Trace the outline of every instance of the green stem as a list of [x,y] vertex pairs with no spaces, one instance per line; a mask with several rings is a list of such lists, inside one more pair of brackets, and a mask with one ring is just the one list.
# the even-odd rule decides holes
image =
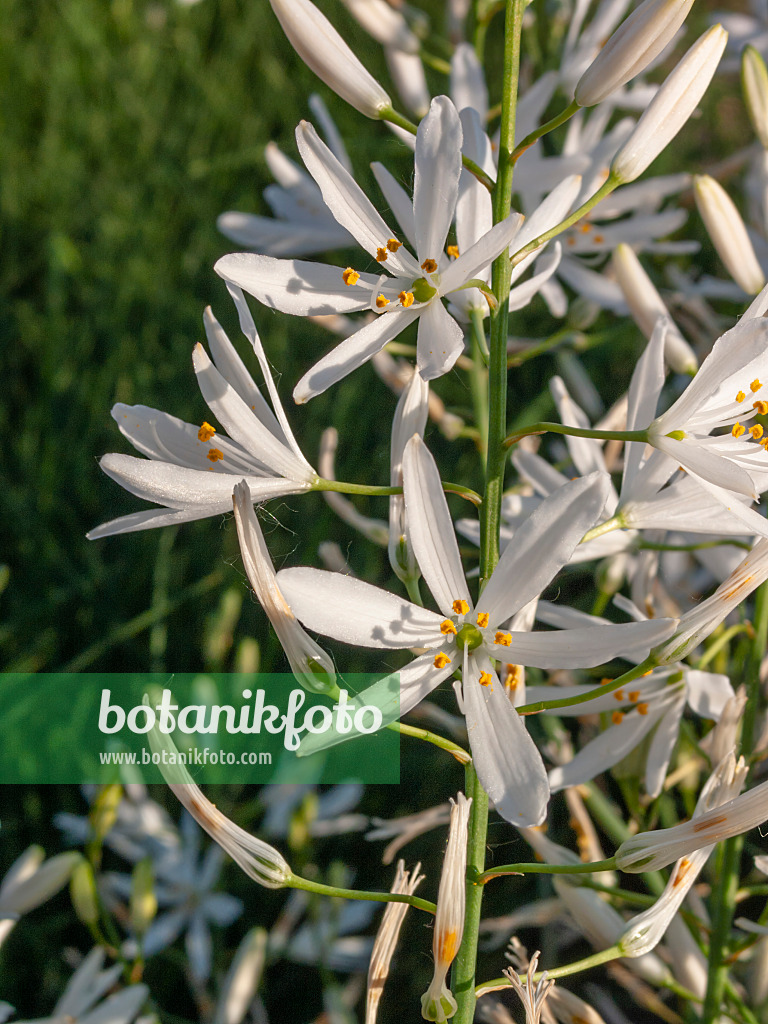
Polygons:
[[738,623],[724,630],[707,649],[696,665],[697,670],[703,669],[712,662],[718,654],[733,638],[741,633],[751,634],[754,632],[751,624],[747,623]]
[[538,435],[549,432],[570,436],[602,440],[637,441],[648,442],[647,430],[623,431],[611,431],[583,428],[552,422],[540,422],[517,430],[504,439],[503,443],[505,447],[509,447],[525,436]]
[[519,714],[526,715],[563,708],[576,706],[623,687],[632,681],[644,675],[655,667],[655,661],[649,656],[645,661],[629,670],[609,683],[602,684],[578,696],[548,701],[539,701],[523,705],[517,708]]
[[293,888],[326,896],[355,900],[392,903],[404,903],[434,915],[436,908],[435,904],[412,895],[397,893],[364,891],[352,890],[324,884],[292,874],[290,878],[286,883],[286,887]]
[[439,735],[422,728],[416,727],[399,722],[393,722],[386,727],[401,734],[420,739],[449,752],[461,763],[465,765],[469,764],[471,760],[471,755],[459,745]]
[[579,104],[574,99],[570,105],[549,121],[541,125],[522,140],[516,147],[510,157],[511,163],[516,163],[520,156],[536,142],[539,138],[560,126],[572,117],[580,108]]
[[[534,981],[539,980],[545,972],[547,977],[554,979],[569,976],[622,957],[624,955],[617,946],[613,946],[583,959],[564,966],[560,968],[537,972],[534,976]],[[476,990],[477,996],[511,987],[509,980],[504,977],[489,980],[478,986]],[[520,982],[525,982],[526,978],[521,975]]]
[[[332,491],[347,494],[355,494],[373,496],[385,496],[403,494],[402,487],[394,486],[371,485],[357,484],[349,482],[318,478],[310,489],[318,491]],[[479,507],[482,503],[482,499],[480,495],[470,488],[452,482],[444,481],[442,485],[445,491],[465,498]]]
[[470,382],[476,422],[479,434],[479,448],[484,465],[487,461],[488,441],[488,379],[487,366],[489,355],[485,334],[482,311],[472,310],[471,317],[472,357],[473,367],[470,376]]
[[[744,835],[727,839],[718,852],[718,884],[713,891],[712,926],[709,949],[707,987],[701,1019],[702,1024],[712,1024],[720,1015],[724,996],[729,980],[728,975],[729,965],[726,959],[726,949],[731,930],[736,893],[739,887],[739,877]],[[754,622],[754,637],[746,670],[746,678],[748,698],[743,717],[740,751],[747,760],[753,752],[755,740],[755,728],[761,691],[760,668],[768,643],[768,586],[764,583],[757,589]]]
[[615,858],[609,858],[597,862],[573,864],[521,863],[502,865],[486,871],[476,879],[479,884],[484,884],[492,878],[506,875],[517,874],[523,875],[536,873],[549,874],[574,874],[593,873],[612,870],[616,869]]

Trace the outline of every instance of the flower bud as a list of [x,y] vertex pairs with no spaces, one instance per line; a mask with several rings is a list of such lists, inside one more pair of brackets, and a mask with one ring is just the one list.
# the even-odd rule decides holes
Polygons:
[[[58,893],[69,880],[75,868],[83,859],[80,853],[73,851],[56,855],[35,866],[33,871],[25,870],[11,875],[10,881],[7,877],[0,891],[0,918],[20,916],[38,907]],[[32,866],[32,857],[27,863]]]
[[602,101],[645,69],[662,51],[672,39],[692,7],[693,0],[645,0],[630,15],[613,34],[584,73],[576,86],[575,99],[580,106],[589,107]]
[[734,280],[749,295],[756,295],[765,283],[765,276],[758,261],[743,221],[735,205],[723,187],[709,175],[696,175],[694,179],[694,194],[697,207],[708,233],[719,256]]
[[641,117],[630,137],[614,158],[611,168],[611,176],[620,183],[632,182],[642,173],[676,135],[696,108],[713,76],[726,45],[728,34],[719,23],[706,31],[687,52],[662,85]]
[[753,128],[762,146],[768,150],[768,69],[760,53],[752,45],[747,45],[742,52],[741,77],[742,88],[746,107]]
[[79,920],[87,926],[97,924],[99,915],[97,892],[93,870],[89,862],[83,858],[73,871],[70,881],[70,895],[74,910]]
[[147,857],[138,862],[132,871],[130,903],[130,919],[133,932],[142,937],[156,916],[158,904],[154,889],[154,873],[151,858]]
[[419,40],[409,27],[402,13],[389,4],[386,0],[342,0],[349,12],[369,35],[383,46],[395,48],[403,52],[413,54],[418,53],[420,46]]
[[392,109],[392,101],[384,89],[367,71],[323,14],[308,0],[270,0],[271,5],[288,39],[300,57],[319,78],[343,99],[365,116],[379,120],[383,112]]

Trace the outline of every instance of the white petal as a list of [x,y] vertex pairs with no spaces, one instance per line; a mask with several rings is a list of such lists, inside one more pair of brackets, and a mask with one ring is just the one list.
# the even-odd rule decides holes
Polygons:
[[651,648],[671,635],[677,624],[674,619],[660,619],[637,623],[630,623],[533,633],[513,632],[511,646],[492,646],[489,651],[493,657],[533,667],[550,669],[563,668],[595,667],[621,656],[631,657],[631,661],[641,660]]
[[511,289],[509,297],[509,311],[513,312],[526,306],[532,299],[552,277],[558,268],[562,257],[562,250],[560,242],[556,242],[552,248],[541,259],[538,270],[528,281]]
[[237,211],[227,211],[218,216],[216,223],[218,230],[229,239],[251,251],[278,258],[302,257],[352,245],[354,241],[347,231],[330,218],[327,223],[321,218],[303,221],[287,220],[249,214]]
[[311,630],[353,645],[385,649],[417,647],[434,644],[443,639],[440,630],[441,616],[355,578],[322,570],[300,567],[280,571],[277,575],[278,585],[297,617]]
[[464,331],[437,298],[420,310],[417,345],[417,367],[422,378],[427,381],[434,379],[448,372],[454,364],[464,348]]
[[[464,168],[460,176],[458,197],[456,209],[456,240],[460,252],[467,250],[493,226],[493,213],[490,193],[478,179]],[[463,153],[485,169],[488,162],[493,166],[490,141],[487,136],[476,111],[469,107],[460,113],[464,142]]]
[[380,162],[372,162],[371,168],[378,184],[407,241],[415,250],[416,246],[415,224],[412,201],[409,195],[388,170]]
[[485,121],[488,107],[488,93],[483,70],[474,48],[469,43],[463,42],[456,47],[451,62],[451,76],[450,80],[451,94],[460,113],[466,108],[474,109],[482,121]]
[[149,993],[147,986],[140,984],[131,986],[109,997],[87,1015],[80,1017],[80,1024],[125,1024],[133,1020],[146,1000]]
[[320,394],[366,362],[419,316],[424,307],[398,310],[383,314],[345,339],[312,367],[301,379],[295,387],[293,395],[295,401],[301,404]]
[[453,601],[462,600],[471,603],[450,514],[435,461],[420,437],[415,435],[406,446],[403,458],[404,495],[410,528],[411,540],[419,567],[438,605],[445,615],[451,615]]
[[414,192],[413,202],[419,264],[430,258],[439,263],[454,215],[456,205],[461,164],[462,131],[458,114],[451,100],[444,95],[432,100],[428,114],[420,123],[416,140]]
[[[526,826],[541,824],[546,816],[549,791],[545,769],[541,757],[522,720],[508,698],[506,692],[487,659],[469,658],[468,678],[464,680],[464,699],[467,728],[474,766],[479,779],[500,815],[515,825]],[[480,670],[491,673],[493,680],[489,687],[479,684]]]
[[708,481],[720,488],[733,491],[757,499],[757,495],[754,484],[748,473],[726,457],[709,450],[694,438],[679,440],[663,435],[653,435],[653,443],[660,450],[675,460],[703,482]]
[[[393,232],[382,218],[359,186],[319,137],[311,124],[302,120],[296,130],[296,138],[298,147],[305,164],[320,188],[325,202],[338,222],[349,231],[369,254],[375,258],[379,248],[386,247],[387,240],[393,237]],[[400,276],[419,275],[419,266],[407,250],[402,248],[395,253],[389,253],[384,268]]]
[[478,602],[478,611],[488,612],[492,624],[504,622],[521,607],[540,594],[567,561],[586,531],[594,525],[610,493],[610,477],[606,474],[593,474],[571,482],[560,488],[537,508],[520,528],[504,551]]
[[[628,398],[627,423],[627,430],[645,429],[649,425],[655,414],[659,396],[665,380],[664,355],[664,347],[666,330],[665,320],[658,321],[650,340],[636,366],[631,379]],[[630,442],[627,446],[625,457],[625,466],[622,482],[622,496],[630,494],[645,455],[646,444],[639,442]]]
[[684,666],[685,680],[687,684],[687,700],[690,707],[696,714],[708,719],[719,720],[726,703],[734,697],[734,692],[728,676],[694,669]]
[[164,509],[154,510],[148,510],[119,517],[104,523],[88,532],[85,537],[90,540],[100,539],[104,537],[192,521],[214,515],[218,512],[225,513],[230,510],[230,500],[222,501],[219,509],[214,506],[198,507],[170,512]]
[[295,315],[308,316],[358,311],[370,308],[371,292],[378,282],[378,277],[361,273],[357,284],[350,286],[344,284],[342,268],[298,260],[278,260],[271,257],[248,253],[235,253],[222,257],[213,268],[223,279],[241,288],[271,308]]
[[680,722],[685,705],[685,694],[682,687],[678,699],[663,703],[664,710],[650,744],[646,761],[645,784],[646,794],[654,799],[660,794],[678,735]]
[[445,295],[461,286],[469,280],[480,276],[482,271],[503,251],[507,248],[517,232],[522,221],[522,214],[513,212],[504,220],[497,224],[465,252],[463,253],[442,272],[440,278],[440,294]]
[[429,652],[416,658],[398,672],[400,680],[400,706],[399,713],[401,717],[415,707],[433,691],[442,681],[450,676],[457,667],[453,662],[441,669],[437,669],[434,664],[434,652]]

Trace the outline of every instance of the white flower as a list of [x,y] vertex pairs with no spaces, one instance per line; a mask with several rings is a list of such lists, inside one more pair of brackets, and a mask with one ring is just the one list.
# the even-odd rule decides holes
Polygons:
[[111,412],[122,432],[147,459],[117,454],[105,455],[99,464],[104,472],[137,497],[159,504],[164,508],[134,513],[108,522],[87,533],[88,539],[191,521],[230,511],[234,486],[244,479],[256,501],[309,490],[318,477],[301,453],[283,412],[264,352],[242,292],[235,288],[229,289],[237,307],[241,328],[251,343],[260,364],[275,412],[272,411],[210,309],[206,310],[204,321],[213,362],[198,343],[193,350],[193,363],[201,392],[214,416],[230,436],[219,431],[206,421],[197,427],[163,412],[143,406],[116,405]]
[[735,205],[723,187],[710,175],[695,175],[694,180],[694,195],[697,207],[714,246],[734,281],[749,295],[757,295],[765,285],[765,276],[756,255],[743,221]]
[[539,1024],[545,1003],[555,984],[554,979],[548,979],[547,971],[542,972],[538,982],[534,982],[534,976],[537,972],[540,951],[536,951],[531,958],[527,971],[525,982],[521,983],[517,970],[513,967],[507,968],[503,972],[523,1004],[526,1017],[526,1024]]
[[474,280],[511,241],[520,225],[520,214],[512,214],[454,260],[443,252],[457,203],[461,161],[462,129],[456,109],[447,97],[437,97],[420,125],[416,143],[413,205],[397,211],[404,234],[417,251],[414,258],[373,207],[364,193],[308,124],[302,122],[296,132],[300,152],[334,216],[387,273],[378,275],[301,261],[283,261],[253,254],[232,254],[217,261],[216,272],[271,307],[300,316],[371,310],[379,315],[324,357],[300,380],[293,393],[296,402],[304,402],[321,393],[368,360],[412,323],[418,321],[417,367],[426,381],[449,371],[463,349],[463,330],[439,300]]
[[701,36],[685,55],[667,78],[641,117],[630,137],[613,160],[611,167],[611,175],[620,182],[631,182],[640,175],[676,135],[691,115],[704,94],[714,74],[729,37],[721,25],[715,25]]
[[310,69],[338,95],[365,116],[378,120],[385,111],[393,109],[391,99],[381,85],[367,71],[328,20],[309,0],[270,0],[271,5],[292,46]]
[[579,80],[575,90],[575,100],[581,106],[592,106],[607,98],[610,94],[640,73],[661,53],[677,32],[693,5],[693,0],[643,0],[605,44],[595,59]]
[[745,102],[752,126],[764,149],[768,149],[768,71],[764,59],[753,46],[749,45],[743,48],[741,63],[741,81]]
[[456,1001],[446,983],[447,973],[459,950],[464,932],[468,822],[472,801],[459,792],[456,803],[451,800],[450,831],[440,879],[433,933],[434,974],[429,986],[421,1001],[421,1012],[424,1019],[434,1022],[443,1022],[454,1015],[457,1009]]
[[406,447],[403,462],[404,492],[412,542],[419,566],[441,612],[435,613],[358,580],[309,568],[287,569],[278,574],[279,585],[297,616],[311,629],[351,644],[387,650],[421,648],[427,650],[399,672],[399,699],[390,710],[392,718],[405,714],[455,671],[461,668],[463,704],[475,767],[481,781],[500,814],[516,824],[539,823],[545,815],[548,789],[541,757],[506,694],[491,659],[544,668],[594,666],[620,654],[648,649],[655,635],[667,636],[675,626],[672,620],[540,633],[507,630],[504,624],[547,586],[605,504],[610,480],[600,473],[569,483],[540,505],[507,547],[474,608],[470,598],[449,513],[435,462],[418,435]]
[[331,659],[304,631],[281,593],[265,541],[253,508],[252,496],[245,480],[234,487],[234,511],[243,562],[250,582],[280,641],[296,678],[307,689],[314,692],[327,692],[334,689],[335,671]]
[[73,871],[83,858],[78,852],[70,852],[59,854],[46,860],[44,850],[38,846],[30,846],[14,862],[6,873],[0,885],[0,946],[22,915],[38,907],[52,897],[68,882]]

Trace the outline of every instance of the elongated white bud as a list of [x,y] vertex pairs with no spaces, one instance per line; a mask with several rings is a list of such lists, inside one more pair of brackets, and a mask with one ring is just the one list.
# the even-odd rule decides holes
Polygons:
[[660,317],[667,319],[667,327],[664,345],[665,361],[676,372],[694,374],[698,367],[696,356],[674,323],[668,310],[659,293],[646,273],[633,249],[627,243],[621,243],[613,252],[612,265],[624,298],[637,325],[649,341]]
[[684,21],[693,4],[693,0],[645,0],[630,15],[613,34],[593,62],[584,73],[576,86],[575,99],[580,106],[591,106],[600,102],[640,73],[658,56],[671,40]]
[[762,146],[768,150],[768,69],[760,53],[753,46],[749,45],[744,48],[742,55],[741,72],[742,90],[749,118],[755,132]]
[[446,984],[446,976],[452,962],[458,952],[463,936],[465,913],[465,883],[467,852],[468,820],[472,801],[459,792],[456,803],[452,803],[449,837],[440,880],[433,935],[434,975],[427,992],[422,996],[422,1016],[428,1021],[443,1022],[454,1015],[457,1009],[456,1001]]
[[635,180],[677,134],[696,108],[713,76],[726,45],[728,34],[719,24],[711,28],[691,47],[665,81],[639,120],[632,134],[616,156],[611,167],[612,178],[624,183]]
[[365,116],[379,120],[382,112],[392,108],[391,99],[383,88],[363,66],[339,34],[321,12],[308,0],[270,0],[271,5],[287,37],[299,56],[319,78],[343,99]]
[[418,53],[420,45],[419,40],[409,27],[402,13],[384,0],[342,0],[347,9],[369,35],[384,46],[393,47],[403,52],[414,54]]
[[707,175],[694,176],[694,194],[697,207],[708,233],[719,256],[736,283],[748,294],[755,295],[760,291],[765,283],[765,276],[758,261],[743,221],[735,205],[723,187],[714,179]]

